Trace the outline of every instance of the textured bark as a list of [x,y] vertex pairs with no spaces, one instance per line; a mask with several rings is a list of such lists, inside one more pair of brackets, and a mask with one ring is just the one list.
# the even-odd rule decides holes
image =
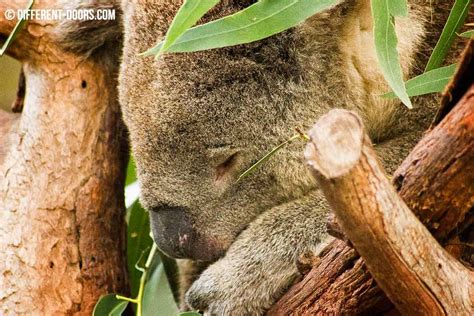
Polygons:
[[[427,134],[395,173],[396,186],[400,191],[403,199],[411,209],[433,232],[437,238],[444,238],[457,229],[456,225],[464,219],[463,225],[471,220],[472,214],[468,212],[473,207],[474,185],[474,174],[472,170],[474,135],[474,101],[472,88],[455,108],[445,117],[444,121]],[[299,283],[294,285],[268,313],[272,314],[322,314],[326,313],[345,314],[370,314],[386,312],[392,309],[391,303],[370,276],[365,265],[358,257],[349,259],[343,254],[349,252],[352,248],[346,245],[339,255],[334,255],[331,259],[334,266],[346,267],[340,270],[329,267],[315,266],[307,276]],[[335,249],[341,246],[339,241],[335,241],[327,248]],[[322,276],[332,282],[319,282]],[[321,261],[325,261],[328,254],[322,254]],[[318,283],[317,291],[313,285]]]
[[[71,314],[90,315],[99,296],[111,292],[126,292],[126,277],[124,257],[124,223],[123,188],[126,151],[116,89],[117,61],[98,56],[87,59],[62,51],[55,43],[51,34],[54,24],[47,21],[31,21],[12,46],[8,53],[22,62],[26,80],[26,94],[23,112],[8,135],[1,135],[2,141],[8,139],[0,159],[0,315],[44,315]],[[0,35],[7,36],[16,22],[3,20],[6,8],[17,9],[20,4],[10,1],[0,4]],[[38,3],[34,8],[58,8],[56,1],[44,1]],[[0,118],[14,122],[2,114]]]
[[[305,154],[310,169],[317,180],[344,231],[364,260],[371,274],[400,312],[409,315],[469,315],[473,309],[470,294],[474,293],[474,274],[445,252],[429,232],[401,199],[387,178],[379,164],[369,138],[365,133],[360,118],[354,113],[341,110],[334,110],[322,118],[309,133],[311,140]],[[450,220],[445,220],[447,226]]]
[[465,218],[466,213],[473,207],[474,201],[474,84],[458,104],[434,130],[430,132],[428,137],[423,138],[397,170],[394,175],[394,182],[401,196],[410,196],[416,193],[417,197],[412,199],[405,199],[407,206],[411,208],[437,239],[444,241],[453,228],[458,226]]

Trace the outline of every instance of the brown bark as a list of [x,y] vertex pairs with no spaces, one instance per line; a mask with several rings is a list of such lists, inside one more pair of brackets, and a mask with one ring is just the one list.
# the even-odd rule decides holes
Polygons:
[[[98,57],[87,59],[62,51],[54,41],[51,33],[55,25],[49,21],[31,21],[12,46],[8,53],[23,62],[26,81],[25,107],[12,132],[1,136],[6,145],[0,157],[0,315],[26,314],[31,315],[75,314],[89,315],[100,295],[112,292],[126,292],[126,277],[124,257],[123,184],[126,152],[116,88],[117,59],[114,66]],[[0,4],[0,35],[6,37],[12,29],[16,21],[5,21],[3,12],[8,8],[18,9],[20,5],[12,1]],[[57,8],[58,2],[45,0],[38,3],[34,8]]]
[[411,196],[416,192],[417,198],[405,199],[406,203],[429,229],[436,238],[444,241],[452,229],[465,220],[465,215],[474,206],[474,151],[473,147],[474,141],[474,84],[470,89],[459,103],[429,135],[421,140],[410,154],[396,171],[393,178],[400,195],[404,197]]
[[400,198],[379,165],[376,156],[369,139],[365,133],[360,118],[354,113],[335,109],[323,117],[310,132],[311,141],[306,149],[306,159],[312,171],[344,231],[364,260],[371,274],[400,312],[409,315],[469,315],[473,308],[469,293],[474,293],[474,274],[445,252],[429,232]]
[[[474,192],[474,171],[472,173],[474,125],[474,101],[472,88],[464,98],[447,116],[444,121],[425,136],[397,171],[394,178],[403,199],[417,216],[434,232],[436,237],[445,237],[455,230],[457,225],[472,208]],[[391,303],[370,276],[362,259],[348,259],[342,254],[350,251],[351,247],[345,246],[340,255],[331,258],[333,265],[345,267],[340,269],[318,265],[299,283],[294,285],[270,311],[270,314],[322,314],[331,312],[337,314],[371,314],[391,310]],[[329,250],[340,246],[338,240],[330,245]],[[443,203],[436,203],[436,197],[443,196]],[[319,280],[322,276],[332,281],[324,283]],[[454,207],[453,216],[446,216]],[[314,284],[321,284],[316,292]],[[326,260],[327,255],[323,254],[321,260]],[[425,177],[432,181],[421,181]],[[420,180],[419,187],[414,185]],[[405,176],[402,182],[400,176]],[[461,187],[464,192],[458,192]]]

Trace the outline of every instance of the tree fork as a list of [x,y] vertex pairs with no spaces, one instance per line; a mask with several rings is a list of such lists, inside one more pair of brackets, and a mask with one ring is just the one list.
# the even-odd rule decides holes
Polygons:
[[474,293],[474,275],[446,252],[441,247],[429,232],[402,201],[379,165],[374,151],[360,119],[356,114],[341,110],[334,110],[322,118],[309,133],[311,141],[307,147],[305,155],[311,170],[320,185],[346,234],[364,259],[372,275],[400,312],[404,314],[445,315],[469,315],[473,309],[469,293]]
[[[414,149],[396,172],[394,178],[403,199],[411,209],[429,228],[437,238],[444,238],[456,229],[456,225],[464,219],[473,205],[474,187],[474,175],[472,163],[473,159],[474,111],[473,87],[469,91],[454,109],[447,115],[442,123],[432,129]],[[324,265],[328,255],[323,253],[321,259],[322,263],[318,264],[306,275],[302,281],[294,285],[270,310],[268,314],[315,314],[319,313],[356,314],[383,312],[391,309],[392,305],[371,277],[362,259],[357,257],[349,259],[342,254],[331,257],[332,265],[346,267],[338,270]],[[423,194],[420,199],[417,189],[414,185],[421,174],[435,180],[430,182],[424,181]],[[459,187],[464,190],[459,196],[445,200],[441,203],[433,203],[434,197],[438,196],[440,188],[451,189],[451,193],[443,189],[443,197],[458,195]],[[342,247],[339,240],[328,246],[329,250]],[[454,216],[438,216],[451,210],[453,206],[457,209],[453,212]],[[346,245],[340,253],[347,253],[352,248]],[[412,190],[403,189],[410,184]],[[437,158],[444,160],[435,163]],[[468,170],[468,172],[459,172],[459,170]],[[426,149],[426,143],[431,145]]]

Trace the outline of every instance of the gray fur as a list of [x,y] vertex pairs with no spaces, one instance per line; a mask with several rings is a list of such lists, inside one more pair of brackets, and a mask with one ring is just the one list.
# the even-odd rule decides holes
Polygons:
[[106,9],[111,10],[115,10],[116,20],[61,20],[53,33],[53,37],[64,50],[88,56],[94,53],[112,43],[116,45],[121,45],[123,32],[121,23],[122,14],[120,6],[117,1],[103,0],[70,0],[65,2],[62,10],[102,10]]
[[[158,60],[136,56],[155,44],[166,32],[181,2],[168,0],[123,1],[124,48],[119,87],[124,120],[129,128],[132,148],[136,160],[142,195],[141,202],[152,214],[152,226],[156,240],[162,248],[178,256],[215,261],[194,281],[205,264],[194,265],[188,260],[181,261],[184,288],[194,282],[187,293],[186,300],[189,306],[213,314],[257,315],[262,313],[272,305],[298,275],[294,262],[299,254],[318,249],[326,238],[325,225],[327,204],[303,164],[303,143],[292,143],[247,179],[236,183],[237,177],[270,149],[294,134],[294,128],[308,129],[323,114],[334,107],[356,110],[361,115],[383,163],[389,173],[393,172],[428,126],[436,109],[436,98],[432,96],[415,99],[415,110],[407,111],[399,102],[379,98],[388,89],[377,66],[373,45],[369,0],[346,0],[328,12],[317,15],[296,28],[257,43],[202,52],[166,55]],[[406,76],[419,73],[437,37],[453,1],[410,0],[410,18],[397,20],[402,64]],[[223,0],[203,21],[207,21],[236,11],[254,1]]]

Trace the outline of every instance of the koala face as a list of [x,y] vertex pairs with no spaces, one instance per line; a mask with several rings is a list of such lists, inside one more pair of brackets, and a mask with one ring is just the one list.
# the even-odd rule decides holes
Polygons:
[[[304,166],[302,154],[302,143],[290,144],[253,174],[237,183],[237,177],[272,148],[295,134],[295,128],[305,129],[311,126],[319,116],[330,108],[339,107],[356,102],[357,97],[349,92],[340,47],[333,34],[340,34],[347,8],[341,7],[315,17],[300,27],[252,44],[193,53],[165,55],[158,60],[137,55],[154,45],[165,33],[178,8],[177,4],[154,2],[153,6],[123,1],[125,38],[119,88],[124,120],[129,129],[132,148],[136,161],[141,190],[141,202],[149,211],[155,241],[163,251],[174,257],[211,261],[221,256],[239,233],[261,213],[273,207],[300,197],[313,189],[314,185]],[[241,9],[234,1],[223,1],[207,19],[212,19]]]
[[[173,257],[213,260],[222,255],[240,231],[261,212],[305,193],[311,185],[302,160],[302,144],[293,144],[249,177],[237,182],[238,177],[269,150],[295,134],[294,127],[303,127],[291,85],[299,86],[299,75],[292,53],[284,46],[277,45],[272,41],[249,46],[200,53],[169,55],[158,61],[136,56],[126,59],[122,78],[123,94],[127,99],[123,108],[125,121],[129,129],[141,187],[141,202],[150,213],[151,225],[155,240],[162,250]],[[290,43],[294,35],[286,34],[277,40]]]

